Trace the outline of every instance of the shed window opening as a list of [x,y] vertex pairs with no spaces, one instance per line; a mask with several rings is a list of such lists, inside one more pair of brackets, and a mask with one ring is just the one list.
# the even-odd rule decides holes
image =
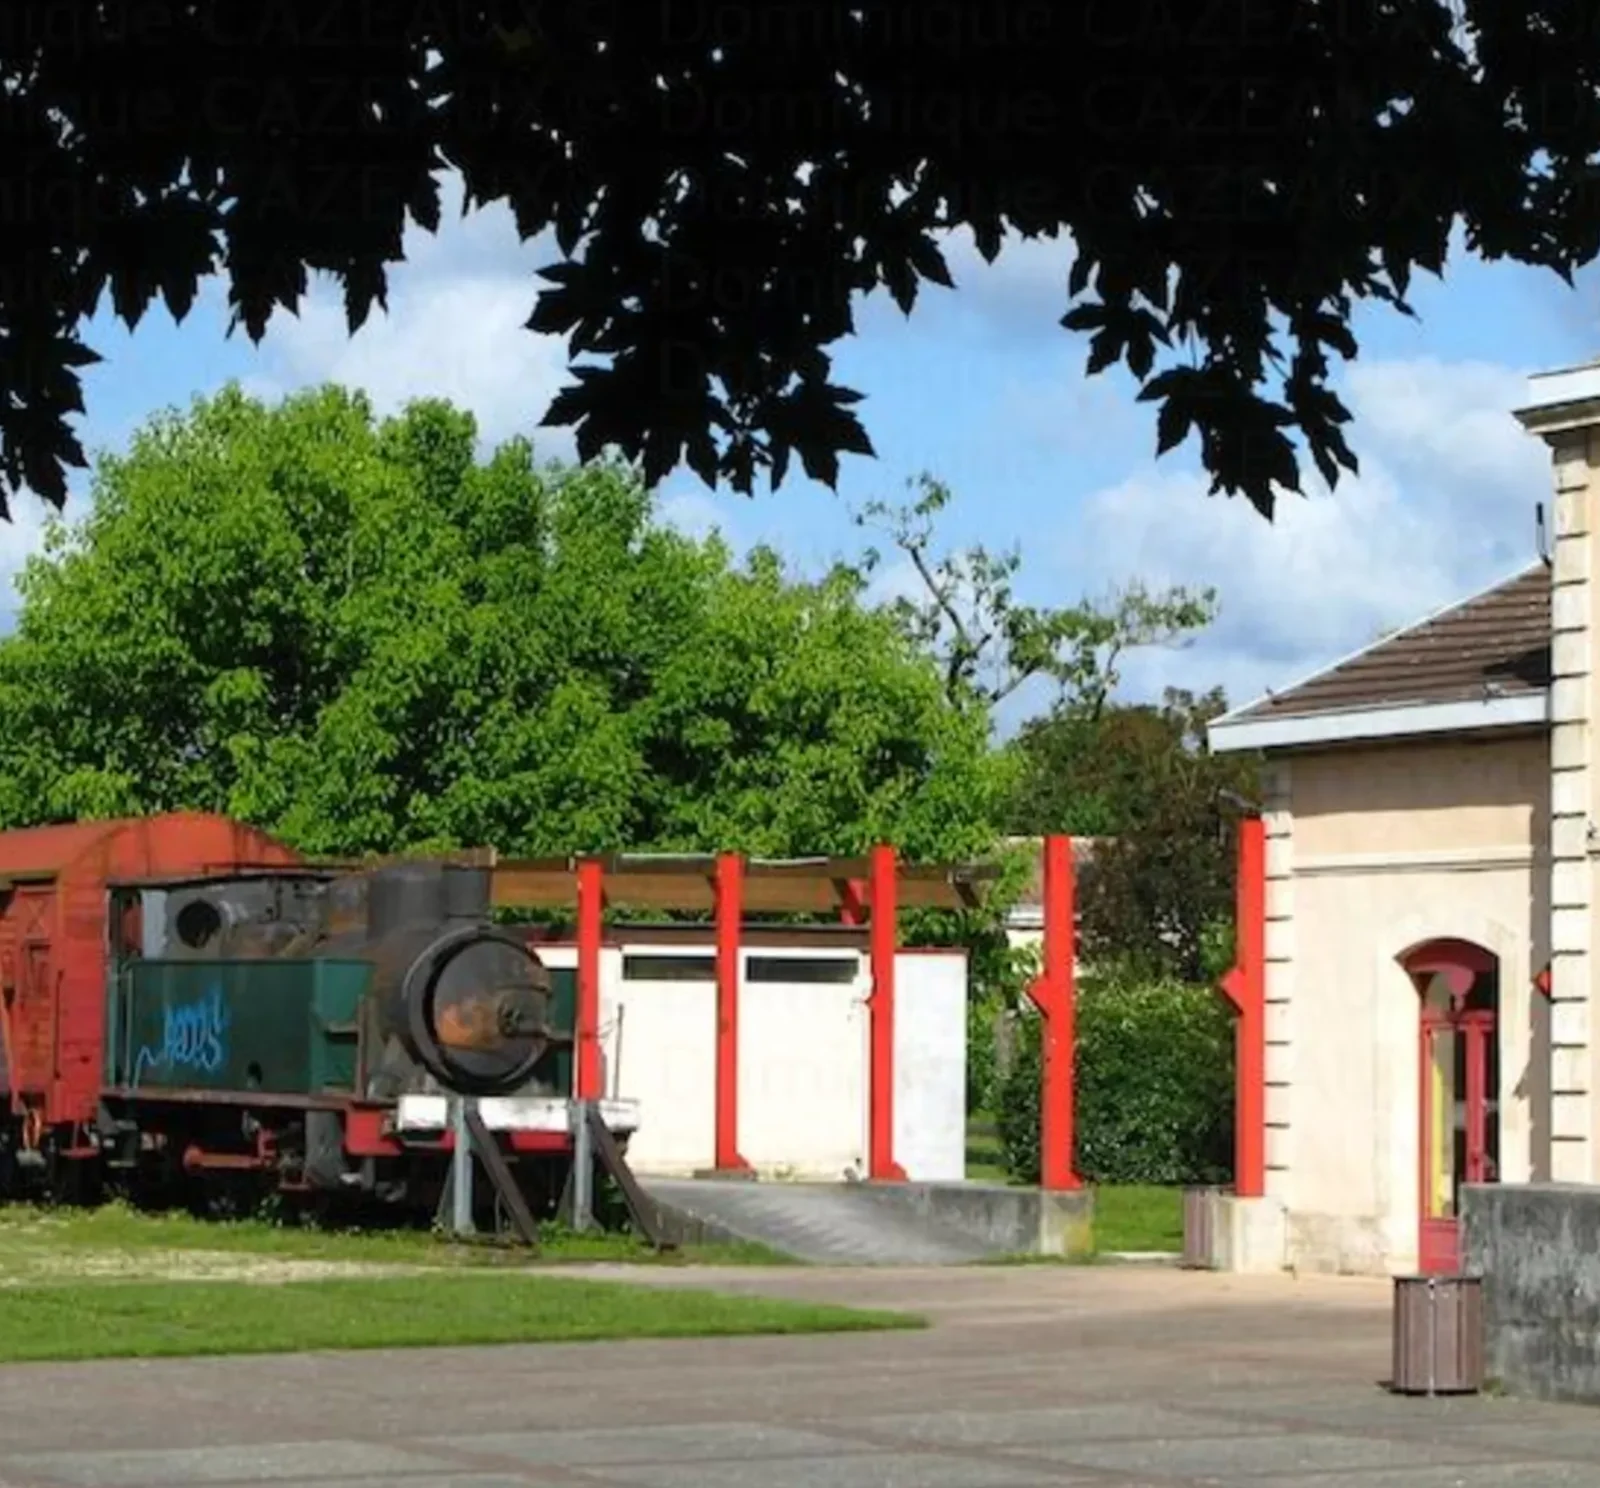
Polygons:
[[859,959],[855,957],[803,957],[772,955],[752,955],[747,958],[745,972],[746,980],[753,983],[824,984],[850,984],[857,980],[859,973]]
[[698,982],[715,980],[715,957],[706,955],[631,954],[623,956],[622,975],[624,981]]

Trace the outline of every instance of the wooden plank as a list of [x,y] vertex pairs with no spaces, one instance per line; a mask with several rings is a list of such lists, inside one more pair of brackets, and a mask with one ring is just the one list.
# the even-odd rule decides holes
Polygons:
[[575,876],[566,866],[552,867],[537,863],[499,863],[492,869],[490,894],[493,905],[508,908],[572,908],[576,901]]
[[593,1149],[603,1167],[617,1183],[635,1225],[648,1242],[658,1250],[674,1250],[673,1244],[665,1238],[654,1203],[642,1189],[627,1164],[613,1134],[603,1121],[598,1102],[590,1102],[584,1106]]
[[[714,909],[713,857],[661,858],[616,856],[601,859],[608,907],[709,913]],[[863,858],[778,862],[754,860],[747,865],[744,902],[747,915],[795,913],[835,914],[844,906],[839,884],[869,879],[869,863]],[[947,866],[902,865],[898,873],[901,907],[960,910],[980,903],[983,889],[999,876],[997,867],[984,864]],[[492,899],[498,906],[526,908],[563,908],[575,903],[574,867],[568,860],[499,861],[493,868]]]
[[521,1238],[532,1249],[539,1249],[538,1228],[514,1175],[495,1139],[484,1124],[478,1111],[469,1104],[466,1114],[466,1125],[472,1140],[474,1153],[506,1207]]

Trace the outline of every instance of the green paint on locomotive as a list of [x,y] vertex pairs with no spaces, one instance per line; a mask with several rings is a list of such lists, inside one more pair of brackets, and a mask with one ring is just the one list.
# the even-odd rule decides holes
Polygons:
[[[105,1074],[107,1086],[143,1091],[173,1089],[289,1095],[354,1094],[360,1065],[361,1011],[373,974],[369,963],[358,960],[299,959],[201,960],[125,960],[109,980]],[[571,969],[551,968],[551,1027],[570,1034],[575,1019],[576,975]],[[571,1088],[571,1048],[556,1047],[538,1063],[531,1082],[535,1088],[565,1095]]]
[[359,1010],[371,978],[371,967],[363,961],[320,959],[299,960],[171,961],[155,959],[129,962],[114,982],[107,1037],[107,1084],[132,1089],[193,1089],[293,1095],[354,1092],[357,1064]]
[[[547,1017],[551,1030],[570,1037],[575,1027],[577,978],[575,969],[546,967],[550,982],[550,1005]],[[545,1053],[535,1068],[533,1078],[539,1088],[564,1096],[571,1094],[573,1073],[573,1053],[569,1045],[555,1047]]]

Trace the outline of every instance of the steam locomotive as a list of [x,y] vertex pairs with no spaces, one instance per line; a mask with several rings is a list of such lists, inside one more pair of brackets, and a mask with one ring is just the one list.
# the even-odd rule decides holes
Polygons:
[[[268,1191],[325,1202],[342,1195],[409,1209],[435,1208],[447,1177],[451,1146],[447,1132],[407,1129],[396,1118],[408,1097],[452,1095],[545,1097],[560,1112],[570,1087],[574,994],[571,972],[552,972],[524,940],[491,921],[489,869],[439,861],[410,861],[351,873],[288,865],[173,880],[105,885],[105,972],[98,1040],[69,1040],[12,1000],[2,1030],[13,1111],[48,1042],[58,1066],[80,1049],[101,1063],[92,1120],[47,1128],[26,1104],[0,1140],[0,1196],[63,1186],[92,1197],[108,1184],[130,1193]],[[505,1145],[530,1193],[552,1189],[570,1144],[562,1122],[506,1134]]]

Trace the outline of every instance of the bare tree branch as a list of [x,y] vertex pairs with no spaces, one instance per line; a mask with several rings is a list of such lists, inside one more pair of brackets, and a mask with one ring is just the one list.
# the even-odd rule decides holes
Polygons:
[[900,599],[909,627],[939,656],[951,702],[991,709],[1038,676],[1055,682],[1058,706],[1083,709],[1098,718],[1120,682],[1119,663],[1131,650],[1184,644],[1215,616],[1215,593],[1175,587],[1153,594],[1141,583],[1130,583],[1101,601],[1056,607],[1026,605],[1015,598],[1012,584],[1022,562],[1019,549],[996,555],[980,544],[937,557],[934,546],[934,521],[953,498],[948,486],[926,473],[905,482],[910,495],[903,502],[872,501],[856,513],[857,525],[880,529],[908,560],[927,596],[924,602]]

